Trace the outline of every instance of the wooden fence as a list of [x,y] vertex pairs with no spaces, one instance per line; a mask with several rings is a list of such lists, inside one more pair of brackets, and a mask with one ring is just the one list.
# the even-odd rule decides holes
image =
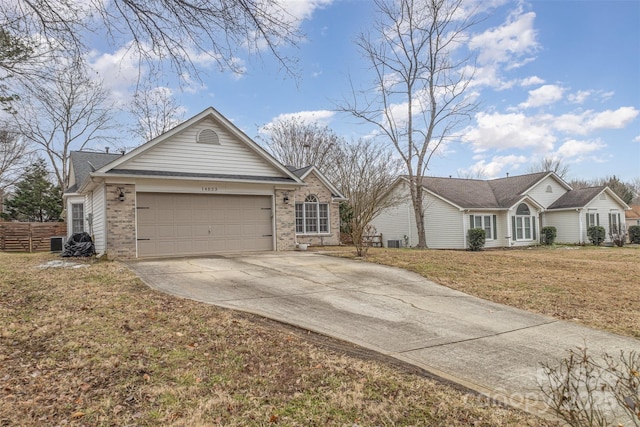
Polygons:
[[51,247],[50,238],[57,236],[66,236],[67,229],[65,223],[58,222],[36,223],[0,222],[0,251],[15,252],[41,252],[50,251]]

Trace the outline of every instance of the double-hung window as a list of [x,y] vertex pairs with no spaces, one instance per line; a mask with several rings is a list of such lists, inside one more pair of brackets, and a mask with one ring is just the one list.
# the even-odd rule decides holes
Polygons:
[[536,239],[536,217],[531,215],[530,209],[527,204],[521,203],[516,210],[516,215],[512,217],[512,231],[515,235],[515,240],[523,241]]
[[84,232],[84,207],[83,203],[73,203],[71,206],[71,217],[72,233],[77,233]]
[[609,212],[609,233],[614,234],[620,233],[621,231],[620,226],[621,228],[621,217],[620,213],[615,212],[611,212],[610,214]]
[[496,222],[496,215],[470,215],[470,228],[480,228],[485,230],[485,240],[492,240],[497,238]]
[[329,212],[328,203],[319,203],[318,199],[316,195],[308,195],[305,199],[303,203],[295,203],[296,227],[296,234],[316,234],[329,233]]
[[593,213],[586,213],[586,222],[587,228],[591,226],[596,226],[600,225],[599,216],[599,214],[595,212],[591,212]]

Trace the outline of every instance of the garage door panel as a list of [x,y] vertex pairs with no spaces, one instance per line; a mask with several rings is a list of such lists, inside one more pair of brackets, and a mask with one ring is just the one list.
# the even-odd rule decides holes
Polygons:
[[137,214],[138,252],[140,257],[151,256],[193,255],[219,252],[238,251],[273,250],[271,207],[271,196],[234,196],[181,194],[137,193],[138,207]]

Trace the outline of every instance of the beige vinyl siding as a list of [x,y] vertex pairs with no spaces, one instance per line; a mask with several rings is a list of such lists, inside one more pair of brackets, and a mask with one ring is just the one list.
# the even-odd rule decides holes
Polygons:
[[[74,196],[66,196],[66,211],[67,233],[67,237],[70,237],[73,233],[72,205],[80,203],[81,204],[85,204],[85,197],[80,195]],[[86,220],[84,226],[86,230]]]
[[558,243],[568,243],[573,244],[582,242],[580,234],[580,220],[585,228],[584,221],[580,216],[584,214],[575,210],[565,210],[567,211],[546,212],[544,215],[544,225],[556,227],[557,232],[556,241]]
[[[144,152],[140,155],[118,166],[117,169],[127,169],[149,171],[159,171],[208,174],[221,174],[276,177],[284,175],[245,144],[216,123],[213,119],[207,118]],[[219,137],[220,144],[208,144],[195,142],[198,132],[208,128],[215,130]]]
[[[582,211],[583,219],[583,224],[586,221],[585,216],[587,212],[592,213],[598,213],[600,220],[600,226],[604,227],[606,235],[605,242],[610,242],[611,240],[609,233],[609,214],[612,213],[620,214],[621,221],[624,222],[625,214],[623,207],[618,204],[610,195],[605,192],[606,200],[601,199],[602,194],[597,196],[588,204],[585,207]],[[585,242],[589,241],[586,235],[586,223],[584,226],[583,237]]]
[[386,248],[388,240],[400,240],[404,248],[405,243],[405,234],[409,239],[409,247],[417,245],[417,229],[415,223],[412,204],[407,189],[406,184],[403,183],[398,185],[394,191],[400,191],[406,199],[395,206],[384,210],[381,214],[372,221],[372,225],[376,228],[376,233],[382,233],[383,243]]
[[106,243],[105,214],[105,186],[100,186],[91,193],[92,199],[93,226],[93,234],[92,236],[94,240],[95,248],[97,254],[101,254],[105,252]]
[[[541,181],[526,194],[529,196],[545,208],[549,206],[568,191],[568,190],[561,185],[553,178],[549,176]],[[547,187],[550,186],[552,191],[551,193],[547,192]]]
[[426,194],[425,207],[425,221],[427,246],[436,249],[465,249],[465,240],[466,228],[464,227],[463,214],[458,208],[438,198]]

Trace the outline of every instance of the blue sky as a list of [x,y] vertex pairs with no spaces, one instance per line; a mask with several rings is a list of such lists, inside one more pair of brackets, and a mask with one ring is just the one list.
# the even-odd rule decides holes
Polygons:
[[[436,176],[468,176],[482,174],[488,178],[524,173],[543,157],[559,157],[570,166],[569,178],[588,179],[616,175],[625,181],[640,177],[640,0],[617,1],[557,0],[518,2],[494,0],[495,8],[469,37],[469,45],[479,54],[474,87],[480,106],[458,139],[450,143],[432,160],[428,174]],[[182,107],[187,118],[212,105],[251,137],[258,137],[261,127],[280,117],[294,115],[326,124],[348,140],[371,135],[372,128],[357,122],[352,116],[335,113],[336,103],[350,93],[349,78],[357,85],[367,86],[367,66],[353,42],[358,33],[371,26],[374,11],[372,2],[365,0],[283,0],[298,19],[306,38],[299,47],[286,52],[299,58],[299,79],[287,78],[267,53],[261,58],[240,58],[247,72],[241,75],[218,71],[214,65],[204,60],[200,63],[203,74],[201,83],[190,78],[180,87],[174,77],[167,75],[165,84]],[[130,94],[137,75],[137,66],[119,49],[96,46],[90,60],[110,89],[125,101]]]

